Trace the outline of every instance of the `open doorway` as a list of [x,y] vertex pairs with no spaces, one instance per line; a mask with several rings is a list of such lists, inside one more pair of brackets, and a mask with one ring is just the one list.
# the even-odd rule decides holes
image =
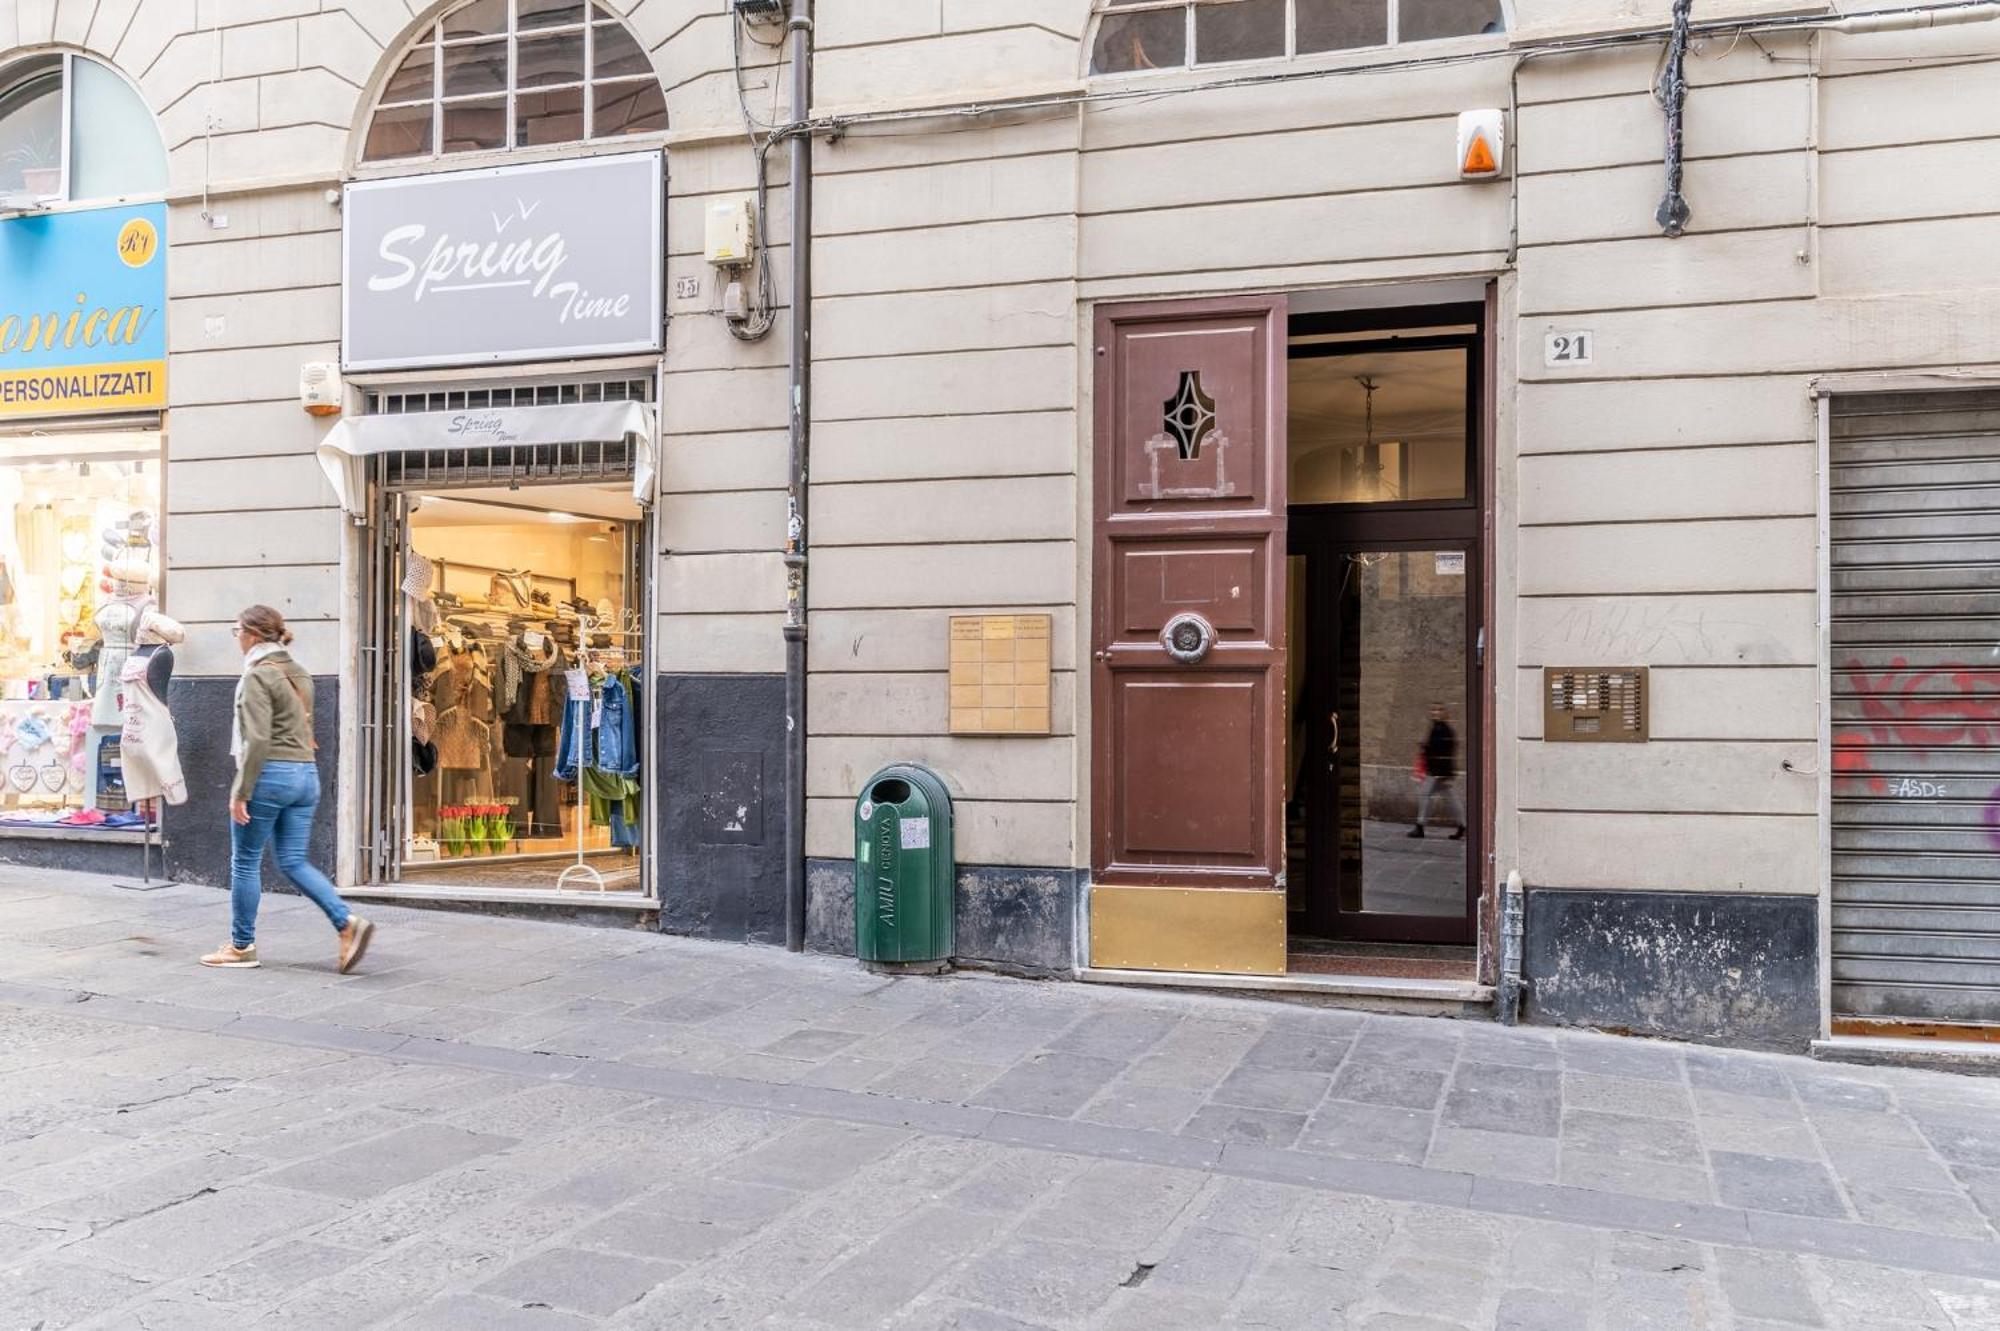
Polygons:
[[1417,978],[1469,978],[1473,970],[1482,845],[1480,766],[1484,648],[1480,451],[1484,364],[1482,307],[1467,305],[1298,316],[1291,320],[1288,354],[1287,690],[1289,733],[1286,790],[1288,970],[1380,974]]
[[396,496],[407,541],[397,637],[411,644],[408,686],[399,709],[409,742],[391,748],[409,763],[400,780],[400,845],[393,878],[403,884],[513,892],[564,889],[641,894],[644,886],[640,860],[644,772],[640,764],[645,646],[641,514],[626,482],[404,491]]

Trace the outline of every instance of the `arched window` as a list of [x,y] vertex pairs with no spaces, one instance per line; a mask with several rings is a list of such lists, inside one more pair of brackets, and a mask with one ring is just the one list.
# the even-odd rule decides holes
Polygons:
[[118,73],[86,56],[57,51],[0,66],[0,200],[19,204],[109,200],[163,192],[167,183],[167,155],[149,109],[138,92]]
[[370,162],[516,149],[663,131],[668,127],[664,94],[647,54],[623,24],[606,6],[577,0],[472,0],[448,12],[419,38],[384,84],[364,140],[362,159]]
[[1106,74],[1236,63],[1506,31],[1502,0],[1098,0],[1101,12],[1092,48],[1091,73]]

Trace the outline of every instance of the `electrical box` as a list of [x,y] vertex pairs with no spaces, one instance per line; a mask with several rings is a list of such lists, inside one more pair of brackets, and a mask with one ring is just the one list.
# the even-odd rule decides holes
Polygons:
[[1501,109],[1491,108],[1463,112],[1458,116],[1456,160],[1461,179],[1484,179],[1500,177],[1505,174],[1505,115]]
[[1650,686],[1648,667],[1599,667],[1595,668],[1545,668],[1543,686],[1544,740],[1548,742],[1646,742],[1649,737]]
[[707,262],[719,266],[740,266],[749,264],[754,256],[756,206],[754,196],[712,201],[706,210],[705,247]]

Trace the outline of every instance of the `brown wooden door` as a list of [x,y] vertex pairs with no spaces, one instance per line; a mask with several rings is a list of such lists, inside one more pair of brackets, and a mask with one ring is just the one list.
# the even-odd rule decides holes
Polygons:
[[[1284,861],[1281,777],[1285,743],[1286,301],[1281,295],[1100,307],[1095,322],[1095,527],[1093,646],[1093,863],[1097,885],[1190,888],[1272,889],[1281,885]],[[1161,636],[1170,623],[1186,616],[1182,646],[1198,645],[1204,623],[1212,628],[1212,645],[1197,661],[1178,660]],[[1272,909],[1282,967],[1282,898]]]

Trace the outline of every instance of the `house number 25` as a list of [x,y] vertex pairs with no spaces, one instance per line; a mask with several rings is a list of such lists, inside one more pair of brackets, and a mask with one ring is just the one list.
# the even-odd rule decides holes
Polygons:
[[1570,330],[1547,333],[1545,341],[1545,364],[1549,367],[1587,366],[1591,364],[1594,347],[1594,334],[1587,330]]

